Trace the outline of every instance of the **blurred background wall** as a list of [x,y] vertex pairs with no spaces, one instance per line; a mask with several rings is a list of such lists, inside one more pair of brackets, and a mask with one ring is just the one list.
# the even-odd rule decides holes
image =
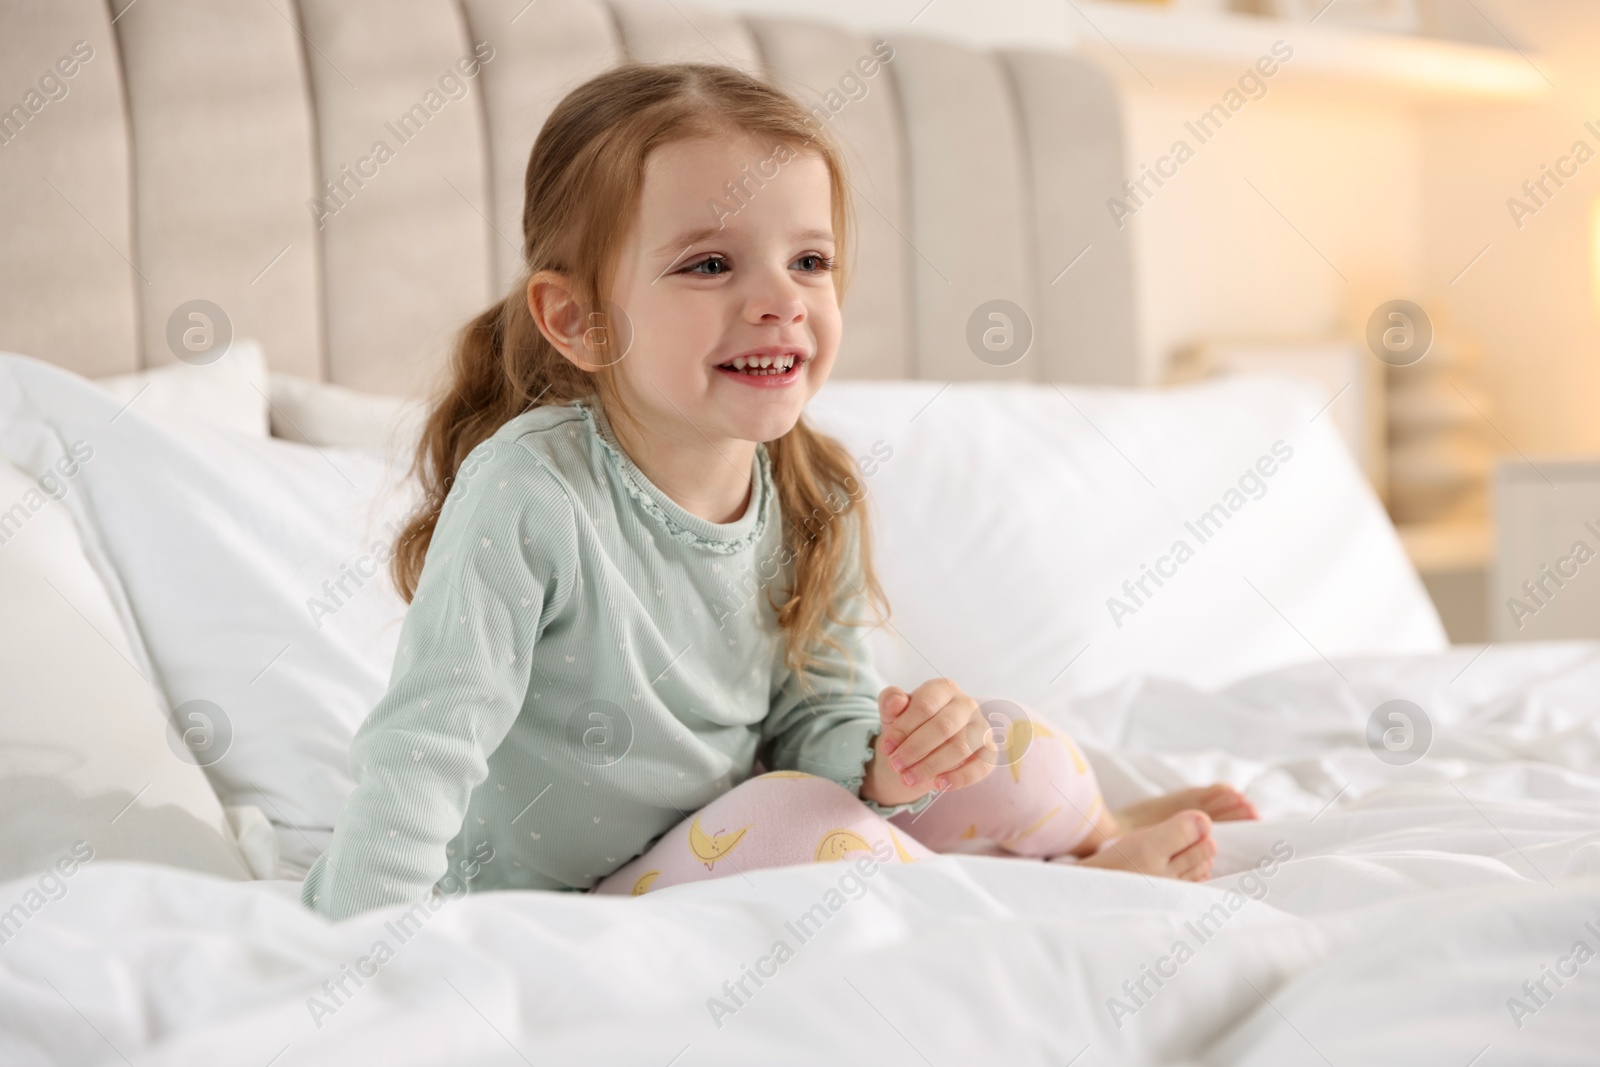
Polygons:
[[[1196,150],[1126,222],[1136,248],[1143,380],[1152,385],[1233,365],[1319,364],[1341,418],[1457,640],[1485,640],[1506,608],[1494,586],[1498,563],[1494,464],[1600,456],[1600,35],[1600,5],[1589,0],[1064,0],[882,0],[869,6],[842,0],[710,0],[713,7],[826,17],[881,32],[939,34],[975,44],[1080,50],[1101,62],[1123,93],[1128,175],[1135,179],[1183,138]],[[1380,304],[1411,300],[1431,319],[1438,340],[1429,356],[1412,367],[1386,367],[1365,353],[1367,324]],[[1280,39],[1294,50],[1265,86],[1202,145],[1188,127]],[[1566,535],[1554,530],[1504,577],[1507,585]],[[1325,359],[1327,341],[1347,345],[1345,363]],[[1533,481],[1552,491],[1560,480],[1541,468]],[[1598,157],[1581,163],[1572,153],[1580,140]],[[1600,636],[1599,589],[1589,625]],[[1511,197],[1536,210],[1512,212]],[[1568,172],[1557,185],[1547,167]]]

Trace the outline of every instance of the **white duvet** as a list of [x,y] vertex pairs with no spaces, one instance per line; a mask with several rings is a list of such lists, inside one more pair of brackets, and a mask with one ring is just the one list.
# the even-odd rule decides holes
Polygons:
[[[1600,1062],[1600,644],[1470,647],[1435,656],[1310,662],[1206,694],[1174,683],[1140,682],[1049,712],[1083,737],[1113,804],[1170,786],[1224,778],[1246,786],[1266,816],[1260,823],[1219,825],[1217,877],[1198,886],[1033,861],[950,855],[908,866],[828,864],[758,871],[626,899],[531,893],[483,893],[448,902],[402,931],[394,908],[333,925],[299,907],[293,881],[233,883],[148,865],[89,861],[0,944],[0,1064],[408,1065],[439,1064],[992,1064],[1115,1065],[1135,1063],[1491,1065]],[[1415,702],[1435,734],[1426,756],[1406,767],[1379,761],[1364,734],[1372,708],[1393,697]],[[9,907],[38,886],[28,878],[0,886],[0,906]]]

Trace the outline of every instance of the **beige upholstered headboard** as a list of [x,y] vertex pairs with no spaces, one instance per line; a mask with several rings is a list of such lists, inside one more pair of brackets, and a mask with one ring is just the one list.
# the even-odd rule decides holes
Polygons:
[[[259,338],[274,369],[382,393],[413,393],[426,385],[459,325],[505,291],[517,274],[523,174],[531,145],[546,115],[569,88],[622,59],[719,61],[760,73],[818,108],[849,150],[859,227],[858,260],[837,376],[856,378],[1014,379],[1129,384],[1136,382],[1132,246],[1103,206],[1123,180],[1120,116],[1112,85],[1088,62],[1063,53],[978,51],[945,41],[891,34],[892,58],[866,76],[875,41],[823,23],[729,17],[659,0],[10,0],[0,5],[0,346],[98,377],[173,361],[167,335],[174,311],[193,299],[220,306],[237,336]],[[994,299],[1024,308],[1035,334],[1026,357],[1006,367],[975,356],[967,336],[975,310]]]

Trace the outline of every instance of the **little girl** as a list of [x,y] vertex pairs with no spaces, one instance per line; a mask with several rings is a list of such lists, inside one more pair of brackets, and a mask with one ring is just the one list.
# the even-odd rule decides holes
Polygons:
[[570,92],[540,131],[527,168],[523,225],[527,274],[510,295],[465,326],[454,352],[449,392],[433,408],[415,458],[425,500],[399,540],[392,569],[410,603],[389,688],[355,736],[349,758],[357,786],[301,890],[304,904],[332,918],[468,889],[543,889],[632,894],[763,867],[837,859],[862,849],[908,864],[944,851],[993,851],[1202,881],[1215,855],[1211,820],[1256,817],[1250,802],[1227,785],[1183,791],[1114,814],[1104,808],[1093,772],[1067,736],[1012,703],[980,703],[943,677],[909,691],[879,684],[862,635],[888,609],[874,575],[862,488],[844,447],[807,426],[801,410],[831,374],[838,347],[850,200],[839,149],[802,106],[773,88],[727,67],[619,66]]

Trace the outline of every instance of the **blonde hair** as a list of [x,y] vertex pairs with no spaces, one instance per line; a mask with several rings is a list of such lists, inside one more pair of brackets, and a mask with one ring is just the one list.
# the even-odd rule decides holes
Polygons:
[[[573,364],[539,331],[526,302],[531,275],[546,269],[565,274],[585,312],[602,315],[618,255],[641,193],[648,153],[666,143],[737,132],[819,156],[829,172],[836,246],[834,280],[841,298],[847,281],[844,252],[852,220],[843,160],[839,148],[801,105],[777,89],[732,68],[699,64],[627,64],[613,68],[573,90],[554,109],[535,140],[526,173],[523,220],[524,273],[507,295],[464,325],[455,342],[446,388],[432,406],[411,464],[424,495],[398,538],[391,566],[396,586],[408,602],[412,599],[439,514],[464,457],[506,422],[533,407],[588,399],[599,403],[609,419],[628,416],[617,390],[614,364],[586,372]],[[864,494],[852,458],[839,442],[811,428],[803,417],[783,436],[767,444],[784,522],[784,548],[794,564],[794,581],[782,604],[770,600],[786,638],[786,665],[800,673],[815,663],[818,642],[843,651],[824,629],[824,619],[855,626],[871,621],[840,618],[837,601],[855,591],[885,619],[889,608],[874,572]],[[839,588],[853,521],[862,588]]]

